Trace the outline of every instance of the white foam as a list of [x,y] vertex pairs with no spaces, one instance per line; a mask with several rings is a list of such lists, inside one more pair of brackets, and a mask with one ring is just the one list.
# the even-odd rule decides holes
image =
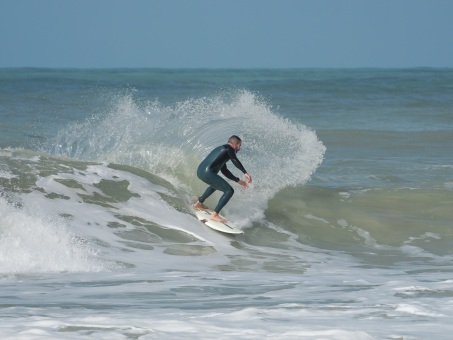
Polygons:
[[[305,218],[314,220],[319,221],[326,224],[329,224],[330,222],[323,218],[317,217],[311,214],[307,214],[303,216],[305,217]],[[340,223],[342,223],[340,220],[339,223],[341,225]]]
[[445,188],[449,189],[453,189],[453,182],[445,182],[444,185]]
[[431,310],[426,307],[410,304],[399,304],[395,309],[395,311],[403,313],[405,313],[418,316],[435,317],[446,317],[446,315],[435,312]]
[[[193,237],[194,241],[184,245],[176,245],[176,248],[193,247],[198,250],[208,246],[216,254],[211,254],[208,261],[205,256],[191,257],[193,269],[197,266],[216,265],[228,262],[225,254],[242,254],[242,252],[230,244],[230,240],[224,236],[207,228],[194,216],[178,211],[163,200],[158,193],[163,193],[169,196],[175,195],[164,187],[152,183],[146,179],[127,172],[113,169],[101,164],[88,166],[85,170],[46,176],[37,180],[37,185],[41,190],[22,195],[21,199],[26,206],[32,206],[34,211],[45,212],[45,216],[70,216],[66,219],[55,218],[56,222],[47,223],[52,231],[54,225],[63,226],[65,231],[74,236],[73,239],[84,239],[95,245],[98,258],[112,265],[104,267],[115,270],[124,268],[114,263],[123,262],[146,268],[153,265],[153,271],[159,268],[163,270],[169,266],[175,269],[186,267],[176,256],[165,254],[167,246],[173,246],[171,242],[157,241],[157,244],[142,243],[145,249],[130,248],[121,236],[124,232],[140,233],[151,235],[148,230],[120,219],[121,216],[131,216],[136,219],[158,224],[158,228],[176,230]],[[95,185],[106,179],[112,181],[129,182],[128,190],[139,195],[124,202],[109,201],[107,206],[84,202],[80,195],[106,195]],[[43,261],[54,248],[51,243],[51,237],[43,233],[42,237],[48,241],[42,245],[49,251],[43,254]],[[78,185],[69,187],[60,183],[59,179],[72,180]],[[37,246],[26,244],[25,254],[38,251]],[[51,199],[45,196],[50,192],[62,196]],[[49,265],[40,270],[59,270],[59,266],[54,268]],[[112,228],[108,226],[115,222],[122,227]],[[18,267],[18,271],[30,270],[22,265]],[[26,230],[24,226],[17,230]],[[137,239],[136,244],[141,243]],[[66,243],[71,242],[69,238]]]
[[97,257],[98,250],[86,241],[76,236],[69,231],[63,220],[52,216],[47,216],[34,207],[25,207],[21,209],[10,206],[4,199],[0,198],[0,272],[5,273],[58,271],[98,271],[107,270],[108,266]]
[[349,199],[351,197],[351,193],[347,192],[340,192],[338,193],[342,198]]
[[7,171],[1,170],[0,168],[0,177],[6,179],[18,178],[17,177],[17,176]]

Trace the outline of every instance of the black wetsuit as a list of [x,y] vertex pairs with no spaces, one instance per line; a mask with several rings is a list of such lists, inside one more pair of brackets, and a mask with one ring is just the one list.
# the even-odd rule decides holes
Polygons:
[[223,194],[214,210],[215,212],[219,213],[221,209],[225,206],[234,193],[234,189],[217,173],[220,171],[229,179],[238,182],[239,178],[235,176],[227,169],[226,164],[230,159],[235,166],[245,174],[247,172],[238,159],[234,148],[230,144],[225,144],[214,149],[200,164],[197,171],[197,175],[201,180],[210,185],[198,200],[202,203],[217,190],[222,191]]

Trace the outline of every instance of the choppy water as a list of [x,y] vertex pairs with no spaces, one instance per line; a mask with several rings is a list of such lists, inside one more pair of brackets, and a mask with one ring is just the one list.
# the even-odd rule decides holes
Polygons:
[[[77,70],[0,69],[0,294],[1,337],[7,339],[161,339],[186,338],[253,339],[257,338],[310,339],[448,339],[452,330],[453,163],[450,150],[453,143],[453,71],[448,69],[361,70]],[[195,177],[195,169],[204,155],[235,133],[244,139],[239,158],[255,180],[248,190],[239,188],[223,213],[245,230],[243,236],[229,236],[208,229],[193,217],[188,206],[206,187]]]

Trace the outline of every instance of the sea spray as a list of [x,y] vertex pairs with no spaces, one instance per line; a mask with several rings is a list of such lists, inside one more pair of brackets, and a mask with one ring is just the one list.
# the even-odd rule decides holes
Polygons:
[[[304,184],[323,160],[325,147],[318,139],[315,132],[300,124],[294,123],[276,114],[273,107],[263,98],[256,94],[245,90],[236,90],[209,97],[192,98],[165,106],[156,100],[146,102],[134,99],[132,94],[116,95],[111,99],[117,103],[108,107],[108,111],[80,123],[72,124],[58,133],[52,152],[87,161],[98,161],[115,163],[137,167],[162,177],[188,192],[196,194],[204,190],[204,184],[196,178],[195,171],[198,164],[213,147],[225,143],[230,135],[236,134],[242,137],[244,145],[239,157],[254,180],[251,190],[241,192],[226,209],[234,211],[238,219],[244,219],[246,225],[250,220],[246,216],[255,216],[251,220],[261,218],[269,199],[284,187]],[[240,208],[245,205],[249,207],[242,217],[238,216]],[[237,171],[231,164],[231,171]]]

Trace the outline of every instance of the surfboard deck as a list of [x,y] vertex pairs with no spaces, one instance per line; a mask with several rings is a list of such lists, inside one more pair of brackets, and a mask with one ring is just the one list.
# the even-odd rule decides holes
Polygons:
[[[243,234],[243,232],[239,227],[228,221],[224,223],[210,220],[211,214],[214,212],[211,210],[197,210],[193,208],[192,209],[197,218],[203,223],[207,226],[214,230],[230,234]],[[225,219],[225,217],[221,216],[221,217]]]

